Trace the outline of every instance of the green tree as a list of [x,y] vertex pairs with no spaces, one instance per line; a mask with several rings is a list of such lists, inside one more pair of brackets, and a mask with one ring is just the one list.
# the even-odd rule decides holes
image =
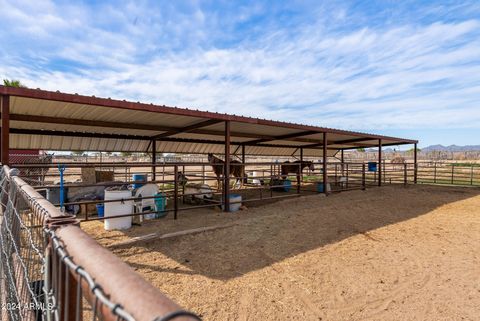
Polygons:
[[357,148],[356,150],[359,152],[365,152],[365,148]]
[[132,155],[134,153],[130,152],[121,152],[121,156],[126,157],[128,157]]
[[25,84],[24,86],[19,80],[10,79],[12,80],[7,79],[3,79],[3,82],[4,86],[13,87],[22,88],[26,88]]

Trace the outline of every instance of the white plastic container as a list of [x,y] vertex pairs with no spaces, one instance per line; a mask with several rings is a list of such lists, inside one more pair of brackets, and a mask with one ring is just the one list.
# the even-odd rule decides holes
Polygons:
[[260,176],[260,172],[254,171],[252,175],[254,178],[253,177],[252,183],[256,185],[261,185],[261,183],[260,179],[254,177],[259,177]]
[[[239,210],[242,205],[242,196],[238,194],[231,194],[229,198],[230,202],[229,207],[229,211],[231,212],[235,212]],[[222,209],[224,209],[224,207],[222,204]]]
[[[144,197],[152,197],[156,195],[159,191],[157,184],[147,184],[140,187],[135,190],[135,197],[139,198]],[[155,211],[155,198],[149,198],[147,199],[143,199],[139,201],[135,202],[136,211],[137,213],[149,211]],[[152,219],[156,218],[156,213],[151,213],[149,214],[145,214],[144,217],[146,219]]]
[[[104,205],[104,214],[105,218],[109,217],[113,217],[133,213],[133,207],[134,203],[132,199],[127,201],[111,202],[106,202]],[[132,217],[130,216],[128,217],[113,218],[105,219],[104,224],[105,230],[113,230],[117,229],[121,230],[130,228],[132,223]],[[130,190],[113,190],[111,191],[105,190],[105,200],[119,200],[123,199],[132,198],[132,194]]]

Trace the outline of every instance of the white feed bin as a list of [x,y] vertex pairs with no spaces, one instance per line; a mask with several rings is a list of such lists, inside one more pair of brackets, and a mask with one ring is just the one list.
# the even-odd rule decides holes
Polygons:
[[[134,203],[132,199],[127,201],[111,202],[104,203],[104,218],[130,214],[133,212],[133,207]],[[126,229],[130,228],[132,223],[132,217],[130,216],[128,217],[113,218],[105,219],[104,224],[105,230]],[[105,200],[120,200],[125,199],[132,198],[131,190],[105,190]]]
[[261,173],[257,171],[253,171],[253,175],[252,173],[253,178],[252,183],[256,185],[261,185],[261,183],[260,179],[259,179],[255,177],[260,177],[261,175]]
[[[241,208],[242,204],[242,196],[238,194],[230,194],[229,200],[230,202],[229,207],[229,211],[231,212],[235,212],[239,210]],[[224,210],[224,205],[222,205],[222,209]]]

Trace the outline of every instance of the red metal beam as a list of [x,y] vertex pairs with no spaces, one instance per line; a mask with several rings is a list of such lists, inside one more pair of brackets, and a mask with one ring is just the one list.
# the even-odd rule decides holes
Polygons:
[[185,133],[193,131],[193,130],[209,126],[223,121],[213,119],[209,119],[209,120],[202,121],[186,127],[168,131],[165,133],[160,134],[153,137],[153,139],[160,139],[166,137],[167,137],[180,133]]
[[156,141],[154,140],[151,141],[152,151],[152,171],[152,180],[155,181],[156,179],[156,166],[154,166],[156,163],[157,154],[156,153]]
[[[346,140],[333,141],[328,145],[346,144],[350,144],[365,141],[372,140],[372,138],[370,137],[363,137],[361,138],[350,139]],[[307,148],[311,148],[314,147],[323,146],[323,142],[321,143],[317,143],[309,145],[305,145],[301,147]]]
[[328,166],[327,161],[327,153],[328,139],[327,134],[325,131],[323,134],[323,160],[323,191],[327,196],[328,194],[328,189],[327,191],[328,183],[328,175],[327,170]]
[[[125,135],[119,134],[111,134],[84,132],[75,132],[55,131],[43,130],[23,129],[11,128],[10,133],[14,134],[37,135],[55,136],[72,137],[102,138],[113,139],[125,139],[149,141],[150,142],[152,140],[150,136]],[[217,144],[224,145],[224,141],[194,139],[180,138],[166,137],[159,140],[159,141],[176,142],[192,143],[209,144]],[[259,147],[286,148],[296,148],[296,146],[288,145],[283,145],[263,144]],[[248,142],[231,142],[232,145],[239,145],[243,144],[247,146],[250,146]],[[330,149],[333,150],[338,150],[336,149]]]
[[274,136],[270,138],[258,139],[259,140],[250,141],[247,143],[255,145],[261,143],[276,140],[281,140],[293,138],[310,135],[318,133],[317,131],[305,131],[298,133],[294,133],[276,136]]
[[230,121],[225,121],[225,150],[224,157],[225,155],[224,170],[224,179],[223,183],[224,191],[224,209],[225,213],[230,211],[230,187],[229,183],[230,183],[229,179],[230,175]]
[[[414,184],[417,184],[418,169],[417,166],[418,161],[417,158],[417,145],[415,142],[414,147]],[[452,165],[452,169],[453,171],[453,167]]]
[[[115,122],[101,121],[82,119],[55,117],[32,115],[10,114],[10,120],[19,121],[41,123],[62,124],[93,127],[116,128],[134,129],[167,132],[180,132],[183,128],[165,126],[142,124],[129,123]],[[271,139],[274,137],[269,135],[237,132],[231,131],[231,137],[239,137],[261,139]],[[198,134],[211,135],[223,137],[224,131],[203,129],[193,129],[187,131],[189,132]],[[316,142],[316,140],[310,139],[289,139],[289,140],[301,142]],[[219,122],[216,119],[215,122]]]
[[9,118],[10,102],[10,97],[7,95],[2,96],[1,121],[2,126],[1,129],[1,162],[4,166],[9,164],[9,138],[10,130],[9,126],[10,126]]
[[378,186],[381,186],[382,184],[382,141],[380,138],[378,141]]

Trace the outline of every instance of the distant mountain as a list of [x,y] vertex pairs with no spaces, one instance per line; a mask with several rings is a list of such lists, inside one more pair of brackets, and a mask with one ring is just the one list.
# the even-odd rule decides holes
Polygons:
[[480,145],[472,145],[460,146],[456,145],[444,146],[439,144],[437,145],[432,145],[421,149],[423,153],[424,152],[440,151],[453,152],[457,152],[476,151],[480,151]]

